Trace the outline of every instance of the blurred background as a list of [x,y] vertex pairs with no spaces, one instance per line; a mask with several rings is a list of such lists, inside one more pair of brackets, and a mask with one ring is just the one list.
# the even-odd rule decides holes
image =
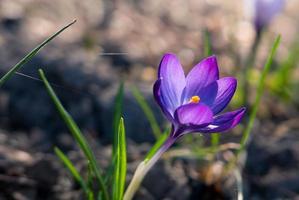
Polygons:
[[[221,76],[237,76],[250,50],[256,33],[252,21],[252,10],[242,1],[200,0],[139,0],[74,0],[70,1],[52,0],[0,0],[0,72],[1,76],[39,43],[73,19],[77,19],[77,23],[63,33],[47,46],[22,69],[1,87],[0,94],[0,199],[82,199],[79,187],[70,177],[53,153],[53,146],[60,146],[77,164],[79,169],[84,170],[85,164],[78,149],[47,94],[42,82],[33,79],[38,77],[37,68],[43,68],[58,95],[67,109],[91,142],[102,165],[107,166],[111,152],[113,109],[116,92],[121,80],[125,82],[124,116],[128,139],[129,171],[132,173],[155,139],[148,122],[130,89],[133,85],[139,89],[153,110],[162,128],[167,124],[152,96],[152,86],[156,78],[156,71],[162,55],[167,52],[172,52],[178,55],[186,72],[204,57],[205,34],[209,34],[213,53],[217,56]],[[299,2],[295,0],[287,0],[283,10],[272,21],[262,36],[261,43],[257,51],[257,58],[250,79],[252,89],[249,96],[254,98],[256,84],[260,70],[263,66],[275,37],[281,33],[282,40],[266,83],[266,91],[259,110],[257,119],[248,148],[247,155],[243,159],[243,176],[244,194],[247,199],[299,199],[299,124],[299,98],[298,91],[299,71],[298,67],[299,39]],[[205,158],[192,158],[181,156],[159,162],[146,178],[136,199],[237,199],[236,182],[228,183],[227,179],[219,178],[216,173],[224,167],[221,160],[232,154],[230,150],[219,153],[206,167]],[[221,137],[221,143],[240,142],[242,125]],[[198,145],[209,146],[210,137],[201,137]],[[239,107],[240,102],[236,94],[231,105],[231,109]],[[186,146],[187,140],[177,146]]]

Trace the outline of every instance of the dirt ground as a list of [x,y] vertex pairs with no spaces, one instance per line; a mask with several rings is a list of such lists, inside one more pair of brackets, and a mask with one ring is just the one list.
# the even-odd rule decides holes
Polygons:
[[[58,86],[54,87],[61,100],[90,141],[101,165],[106,168],[110,160],[111,150],[114,96],[121,80],[125,80],[124,116],[128,141],[128,180],[154,141],[148,122],[130,91],[130,85],[137,85],[153,109],[161,126],[164,126],[166,122],[154,101],[152,95],[152,86],[156,78],[156,69],[162,55],[166,52],[178,53],[186,72],[203,57],[203,34],[207,29],[211,34],[213,51],[217,56],[222,76],[233,76],[241,65],[249,50],[255,33],[249,17],[247,8],[242,5],[242,1],[198,0],[182,0],[170,1],[154,0],[148,1],[84,0],[61,1],[57,0],[0,0],[0,72],[1,76],[37,44],[73,19],[77,19],[77,23],[47,46],[19,72],[38,78],[37,69],[43,68],[49,80]],[[53,153],[53,147],[58,145],[75,162],[77,167],[83,172],[86,166],[84,159],[56,111],[41,82],[20,75],[16,75],[0,89],[0,200],[53,199],[65,200],[76,199],[84,199],[80,189]],[[240,162],[245,199],[299,199],[299,102],[295,95],[291,101],[284,101],[278,96],[266,90],[247,151]],[[197,199],[237,199],[238,185],[234,173],[211,181],[207,177],[207,170],[222,169],[225,158],[231,156],[231,150],[226,150],[217,154],[212,163],[201,157],[166,156],[150,171],[135,199],[149,200],[164,199],[178,200]],[[264,35],[257,56],[256,68],[261,69],[272,42],[277,34],[282,34],[282,42],[275,61],[275,67],[288,57],[289,51],[298,40],[299,18],[298,10],[299,4],[296,0],[289,0],[283,12],[275,18]],[[241,137],[241,127],[221,137],[221,144],[237,143]],[[182,140],[172,150],[185,149]],[[293,78],[299,79],[299,71],[294,66]],[[210,137],[203,137],[204,144],[209,145]],[[118,53],[118,55],[109,55],[105,53]]]

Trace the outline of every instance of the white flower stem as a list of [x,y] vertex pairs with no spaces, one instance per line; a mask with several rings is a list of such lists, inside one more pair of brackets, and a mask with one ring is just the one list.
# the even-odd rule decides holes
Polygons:
[[159,159],[166,150],[175,142],[175,138],[171,137],[169,137],[161,147],[150,160],[145,160],[140,163],[137,168],[129,185],[124,195],[123,200],[132,200],[142,181],[148,172]]

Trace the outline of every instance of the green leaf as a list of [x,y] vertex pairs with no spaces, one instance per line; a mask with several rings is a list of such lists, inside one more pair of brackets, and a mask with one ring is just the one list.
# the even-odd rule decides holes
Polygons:
[[88,200],[94,200],[94,195],[92,191],[90,190],[88,194]]
[[77,170],[73,164],[63,152],[57,147],[54,148],[55,153],[62,162],[72,175],[74,179],[78,182],[86,195],[89,196],[90,191],[89,190],[86,183],[85,182],[83,178],[82,178]]
[[66,29],[72,25],[77,21],[75,19],[74,21],[70,23],[55,33],[40,44],[36,47],[23,58],[13,67],[2,77],[1,76],[0,83],[0,87],[18,70],[29,61],[45,46],[52,40]]
[[113,145],[113,151],[112,155],[114,155],[117,147],[117,143],[118,133],[119,123],[121,118],[123,105],[124,86],[124,84],[122,81],[119,86],[117,94],[115,98],[114,112],[113,125]]
[[238,156],[243,150],[244,150],[249,138],[250,133],[253,127],[256,116],[264,90],[265,82],[266,77],[272,64],[275,54],[280,42],[281,36],[280,38],[280,34],[275,40],[272,47],[270,54],[268,57],[263,69],[261,76],[259,80],[257,88],[257,92],[253,106],[253,108],[251,112],[249,117],[249,121],[246,127],[240,143],[240,147],[237,153]]
[[152,110],[139,90],[138,89],[137,87],[133,86],[132,86],[131,90],[133,95],[137,101],[139,105],[143,111],[150,124],[152,131],[156,139],[158,139],[162,134],[161,129],[160,129],[157,121],[154,115]]
[[148,153],[145,158],[145,160],[149,160],[154,156],[157,151],[164,143],[168,137],[168,131],[169,130],[165,131],[166,132],[162,134],[157,140]]
[[208,30],[206,30],[205,29],[203,38],[204,42],[204,56],[207,57],[212,55],[212,48],[210,34]]
[[92,167],[89,161],[87,165],[88,170],[86,171],[88,171],[87,176],[87,184],[88,188],[90,188],[88,195],[88,200],[94,200],[94,194],[93,189],[94,189],[93,185],[94,181],[94,175]]
[[105,178],[104,180],[106,184],[107,186],[112,180],[113,175],[115,166],[116,158],[118,133],[119,124],[121,117],[123,105],[124,85],[123,81],[122,81],[119,86],[115,99],[114,103],[114,107],[113,126],[113,142],[112,157],[108,168],[106,171]]
[[126,172],[127,167],[126,152],[126,142],[125,131],[124,122],[123,118],[121,118],[119,124],[118,135],[117,140],[116,159],[114,171],[113,200],[122,200],[125,186]]
[[92,151],[85,138],[81,132],[77,125],[69,114],[64,108],[60,101],[56,95],[53,89],[46,78],[44,73],[41,68],[40,70],[39,68],[39,74],[44,83],[48,93],[57,109],[61,117],[64,121],[71,133],[75,140],[78,144],[80,148],[81,149],[88,160],[99,183],[100,190],[103,192],[104,199],[107,200],[109,199],[108,192],[101,175],[100,169],[98,165],[95,157]]
[[214,133],[212,134],[211,135],[211,144],[214,149],[217,149],[218,145],[219,145],[220,135],[219,133]]
[[105,178],[104,176],[104,181],[107,186],[107,188],[110,184],[111,183],[114,171],[116,159],[116,153],[114,153],[113,155],[112,153],[112,158],[110,163],[107,169],[106,168]]
[[[204,53],[205,57],[210,56],[211,56],[213,52],[212,51],[212,46],[210,32],[207,30],[205,30],[204,33]],[[211,145],[216,149],[218,147],[220,139],[220,135],[216,133],[215,133],[211,135]]]

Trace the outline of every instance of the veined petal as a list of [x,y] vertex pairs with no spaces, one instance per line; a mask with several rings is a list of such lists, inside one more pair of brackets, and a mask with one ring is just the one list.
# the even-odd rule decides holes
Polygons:
[[200,101],[206,105],[210,107],[214,114],[217,114],[223,110],[227,105],[230,101],[233,96],[236,89],[237,83],[236,79],[231,77],[226,77],[218,80],[212,83],[206,87],[201,90],[197,95],[200,97]]
[[158,77],[161,81],[160,88],[160,93],[161,97],[163,100],[163,102],[172,115],[177,107],[180,105],[180,101],[182,92],[185,87],[186,84],[184,72],[182,67],[178,58],[173,54],[168,53],[164,55],[159,66]]
[[208,133],[223,132],[235,127],[241,120],[244,115],[246,109],[245,108],[241,108],[235,111],[225,113],[221,115],[215,117],[213,122],[209,125],[203,128],[200,128],[196,130],[195,131],[203,133]]
[[174,121],[173,117],[170,112],[172,111],[166,106],[164,101],[161,95],[161,89],[160,91],[161,85],[161,79],[158,79],[155,83],[153,89],[153,91],[154,97],[156,101],[167,118],[169,120],[172,122]]
[[[237,81],[235,78],[229,77],[225,77],[216,81],[216,84],[212,84],[201,91],[200,91],[199,95],[204,103],[210,106],[210,107],[214,114],[218,114],[220,112],[225,108],[232,98],[235,92],[237,85]],[[216,91],[216,92],[213,91],[217,90]]]
[[186,125],[191,126],[195,125],[198,126],[203,125],[207,125],[213,121],[213,113],[208,106],[202,104],[194,103],[191,103],[180,106],[177,110],[176,109],[174,116],[176,121],[182,125]]
[[198,94],[201,89],[207,86],[215,81],[219,79],[219,73],[218,68],[217,61],[215,56],[211,56],[207,58],[206,58],[192,68],[192,69],[188,74],[186,78],[186,87],[184,93],[183,101],[185,101],[189,99],[194,95]]

